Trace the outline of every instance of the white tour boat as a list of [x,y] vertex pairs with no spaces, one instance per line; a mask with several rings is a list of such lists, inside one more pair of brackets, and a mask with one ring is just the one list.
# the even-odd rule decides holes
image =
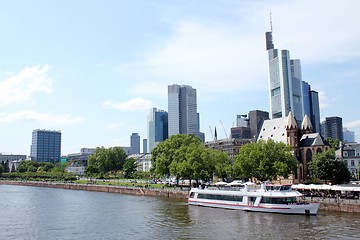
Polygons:
[[189,193],[188,203],[191,205],[231,209],[237,209],[247,211],[276,213],[289,214],[293,214],[316,215],[318,211],[320,203],[309,203],[305,201],[302,194],[297,191],[291,189],[291,185],[264,185],[246,184],[240,188],[215,187],[201,188],[192,188]]

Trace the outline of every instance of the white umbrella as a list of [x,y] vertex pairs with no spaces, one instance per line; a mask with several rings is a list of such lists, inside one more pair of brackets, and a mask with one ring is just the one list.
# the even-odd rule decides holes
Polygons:
[[251,182],[248,182],[244,183],[244,185],[256,185],[256,183]]
[[231,186],[242,186],[245,184],[240,180],[235,180],[233,181],[227,185]]
[[215,183],[216,186],[222,186],[227,185],[227,183],[222,181]]

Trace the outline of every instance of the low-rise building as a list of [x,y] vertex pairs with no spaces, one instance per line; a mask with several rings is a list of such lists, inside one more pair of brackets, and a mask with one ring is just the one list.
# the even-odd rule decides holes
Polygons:
[[132,158],[136,160],[137,166],[137,171],[141,171],[148,172],[150,171],[152,165],[151,162],[151,154],[149,153],[145,153],[147,154],[133,154],[128,156],[128,158]]
[[347,167],[352,177],[353,178],[359,180],[360,178],[359,174],[360,158],[360,144],[356,143],[344,143],[346,144],[341,144],[340,148],[335,152],[336,158],[343,161]]
[[214,140],[215,141],[210,141],[205,143],[205,148],[209,148],[226,152],[231,161],[233,161],[234,158],[239,152],[240,147],[245,144],[252,142],[252,140],[250,139],[237,139],[233,138],[229,139],[223,139],[217,140],[216,136]]

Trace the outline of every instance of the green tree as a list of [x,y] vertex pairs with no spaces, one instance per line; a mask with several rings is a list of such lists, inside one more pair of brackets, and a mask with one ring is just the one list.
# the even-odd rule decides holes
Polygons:
[[60,174],[65,173],[65,170],[68,164],[69,163],[59,163],[61,162],[55,164],[55,165],[51,170],[52,173],[55,173]]
[[127,178],[133,178],[134,176],[134,174],[137,170],[137,165],[136,160],[132,158],[127,158],[129,159],[126,159],[124,164],[123,167],[124,177]]
[[110,171],[115,172],[119,171],[117,170],[122,170],[124,163],[127,157],[127,155],[123,149],[119,147],[117,147],[107,148],[101,147],[96,149],[95,153],[90,156],[88,160],[88,166],[92,166],[98,169],[100,173],[104,174]]
[[226,179],[228,176],[232,175],[232,165],[230,159],[227,154],[223,151],[210,149],[207,149],[207,159],[211,161],[214,166],[214,175],[222,179]]
[[87,178],[88,176],[91,182],[92,177],[93,177],[99,173],[100,172],[98,168],[96,166],[92,165],[88,166],[87,166],[85,170],[85,175]]
[[178,134],[172,136],[159,144],[159,145],[152,150],[152,155],[151,159],[152,163],[152,172],[154,172],[156,176],[160,177],[163,176],[169,176],[173,174],[178,177],[181,175],[187,175],[189,170],[187,164],[182,162],[186,160],[186,155],[189,149],[189,148],[185,146],[199,147],[203,147],[201,140],[197,136],[188,134]]
[[254,177],[261,181],[272,180],[279,176],[288,177],[291,172],[295,169],[297,164],[293,155],[291,146],[285,144],[281,142],[274,142],[272,139],[267,141],[261,141],[244,145],[241,147],[240,152],[235,158],[234,163],[234,173],[236,177]]
[[4,168],[2,164],[0,164],[0,175],[4,172]]
[[309,163],[308,167],[311,178],[325,180],[325,182],[329,180],[333,180],[337,183],[342,183],[350,181],[351,176],[346,166],[343,162],[337,161],[335,159],[335,154],[333,149],[329,150],[315,154],[312,159]]
[[329,137],[327,138],[326,139],[326,140],[329,144],[332,150],[335,151],[338,149],[339,149],[340,145],[340,141],[339,139],[335,139],[335,141],[333,138]]

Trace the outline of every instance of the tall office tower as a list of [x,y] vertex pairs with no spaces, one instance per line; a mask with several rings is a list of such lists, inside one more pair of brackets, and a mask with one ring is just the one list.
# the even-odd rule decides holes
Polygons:
[[310,103],[311,109],[310,120],[311,120],[313,127],[313,132],[316,133],[320,133],[320,108],[318,92],[313,90],[311,90],[310,93],[310,99],[311,105]]
[[148,142],[147,144],[147,139],[143,139],[143,151],[144,155],[145,153],[149,153],[147,151],[147,146]]
[[149,116],[148,114],[148,133],[147,140],[148,148],[149,153],[161,142],[167,139],[168,137],[168,114],[166,111],[155,108],[151,108]]
[[258,136],[264,121],[269,119],[269,113],[265,111],[257,110],[253,110],[248,113],[249,122],[249,126],[251,131],[251,138],[256,139],[257,139]]
[[30,155],[31,159],[37,162],[47,162],[56,163],[60,161],[61,153],[61,132],[59,131],[43,130],[37,129],[32,131],[32,140],[31,151]]
[[344,142],[352,143],[355,142],[355,132],[353,131],[348,130],[347,128],[343,128],[343,138]]
[[140,135],[139,137],[138,133],[132,133],[132,135],[130,137],[130,142],[131,154],[139,154],[140,152]]
[[169,125],[168,129],[169,137],[176,134],[193,134],[198,135],[199,129],[198,123],[197,104],[196,90],[190,86],[182,85],[182,86],[174,84],[168,86],[168,117]]
[[288,116],[290,110],[300,126],[305,115],[309,116],[316,131],[319,131],[320,120],[319,105],[317,92],[311,90],[310,85],[302,80],[301,67],[300,59],[290,59],[290,52],[287,50],[282,50],[274,49],[274,45],[272,43],[272,32],[266,32],[266,46],[268,54],[269,66],[269,86],[270,108],[270,114],[271,118],[279,118]]
[[321,128],[322,134],[325,138],[329,138],[329,137],[335,140],[338,139],[341,141],[343,141],[343,129],[342,118],[340,117],[335,116],[333,117],[328,117],[324,119],[326,120],[322,122],[322,124]]

